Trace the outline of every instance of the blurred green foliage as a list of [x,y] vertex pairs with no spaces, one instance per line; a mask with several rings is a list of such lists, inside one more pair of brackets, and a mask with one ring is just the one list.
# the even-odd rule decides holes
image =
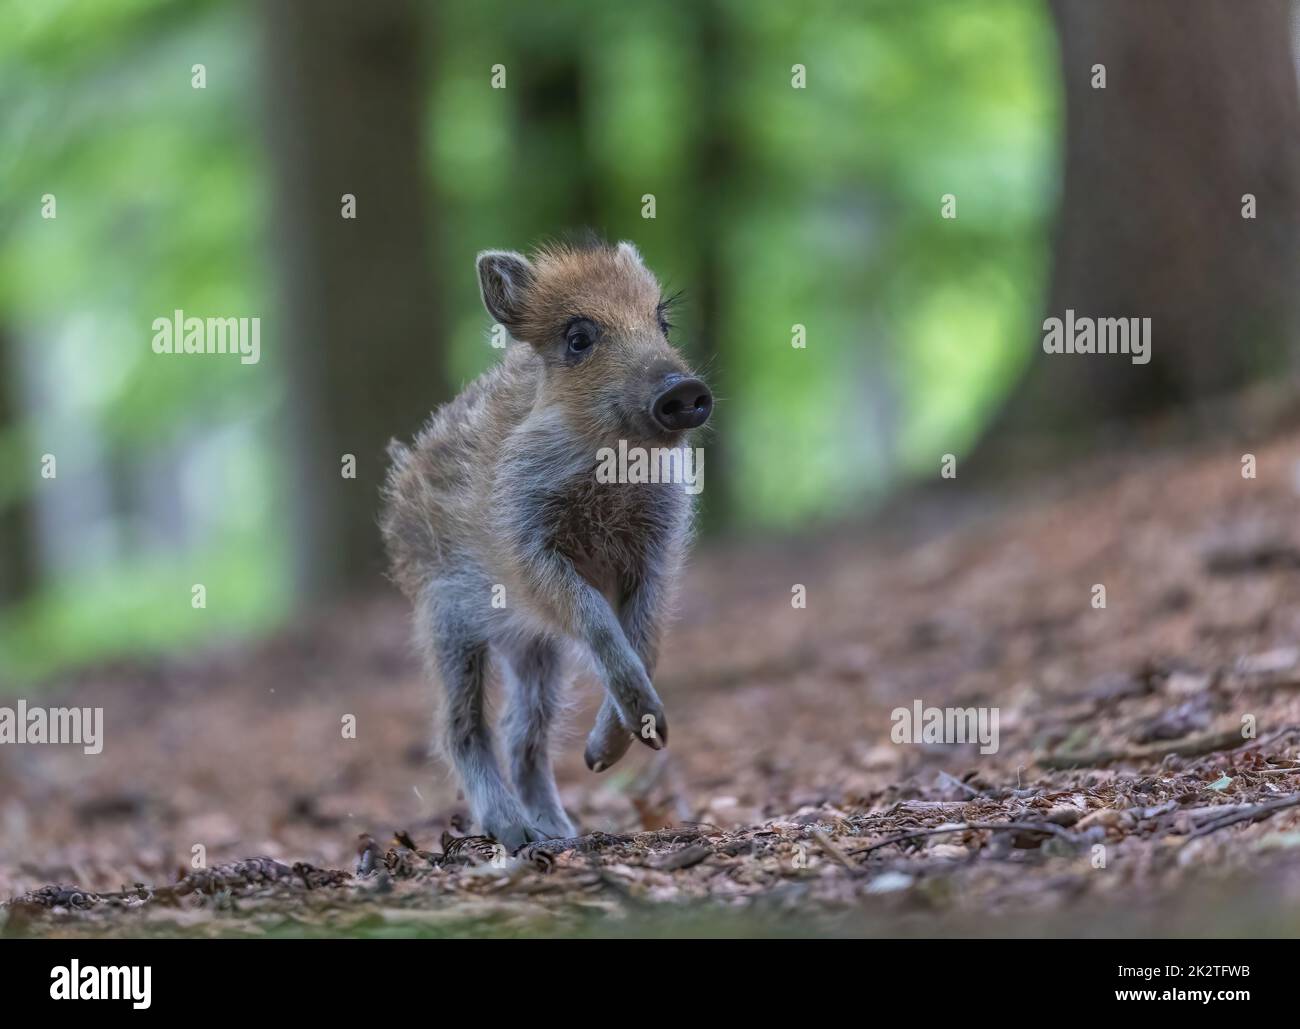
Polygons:
[[[961,453],[1027,358],[1047,265],[1047,228],[1057,189],[1060,120],[1055,45],[1041,0],[864,0],[858,4],[664,0],[648,4],[454,0],[438,4],[430,30],[427,141],[445,341],[453,383],[466,381],[494,360],[471,269],[476,250],[524,246],[587,221],[610,238],[632,238],[671,288],[686,290],[677,336],[708,367],[719,388],[733,520],[720,531],[805,531],[808,522],[849,515],[910,476],[933,474],[943,452]],[[149,348],[151,320],[179,308],[195,313],[256,313],[274,309],[257,9],[193,0],[9,0],[0,12],[0,326],[11,343],[1,375],[22,377],[28,401],[17,423],[0,428],[0,504],[39,503],[41,454],[57,453],[60,478],[110,496],[67,535],[77,560],[44,564],[40,590],[0,615],[0,684],[107,653],[198,643],[218,632],[262,629],[291,609],[284,542],[283,359],[264,337],[262,365],[155,358]],[[530,119],[517,106],[532,67],[577,66],[581,85],[572,119]],[[694,290],[706,252],[717,260],[717,338],[704,339]],[[133,490],[173,492],[174,532],[133,516]],[[728,164],[715,182],[700,154],[724,137]],[[190,585],[202,581],[210,598],[202,618],[190,606]],[[507,65],[507,90],[487,88],[492,65]],[[191,88],[192,64],[206,65],[207,89]],[[57,196],[57,219],[41,218],[42,195]],[[958,218],[939,217],[945,193],[956,195]],[[793,64],[806,66],[807,89],[791,88]],[[657,218],[641,218],[644,193],[656,195]],[[790,346],[793,325],[806,325],[806,350]]]

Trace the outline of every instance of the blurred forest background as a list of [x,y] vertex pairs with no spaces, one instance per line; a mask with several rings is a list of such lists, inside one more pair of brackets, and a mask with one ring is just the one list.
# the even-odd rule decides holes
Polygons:
[[[386,439],[412,434],[430,409],[495,360],[472,269],[478,249],[519,248],[581,226],[635,241],[669,288],[686,291],[677,336],[722,398],[706,457],[705,536],[807,535],[937,473],[941,456],[1046,434],[1087,442],[1098,418],[1141,416],[1293,368],[1300,217],[1294,4],[1287,1],[864,0],[854,3],[663,0],[647,3],[348,0],[2,0],[0,17],[0,685],[119,652],[163,650],[266,629],[305,606],[384,585],[374,515]],[[1069,306],[1084,314],[1154,318],[1154,361],[1140,368],[1119,357],[1041,361],[1041,318]],[[262,361],[154,355],[151,323],[179,308],[196,317],[261,317]],[[190,607],[193,583],[208,590],[203,616]],[[357,196],[357,219],[340,218],[342,194]],[[342,454],[357,455],[357,479],[340,477]],[[57,456],[57,480],[41,478],[44,454]],[[1243,193],[1257,197],[1258,218],[1242,218]],[[793,326],[806,326],[806,349],[791,347]],[[941,217],[945,193],[955,196],[957,218]],[[792,88],[793,65],[806,68],[806,89]],[[42,217],[44,195],[55,195],[57,218]]]

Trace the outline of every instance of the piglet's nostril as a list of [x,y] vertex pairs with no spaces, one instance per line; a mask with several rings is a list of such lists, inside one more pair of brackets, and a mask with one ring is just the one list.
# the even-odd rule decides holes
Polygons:
[[694,378],[674,378],[652,404],[652,414],[655,421],[661,428],[670,431],[678,431],[695,428],[703,424],[710,416],[713,400],[711,394],[703,382]]

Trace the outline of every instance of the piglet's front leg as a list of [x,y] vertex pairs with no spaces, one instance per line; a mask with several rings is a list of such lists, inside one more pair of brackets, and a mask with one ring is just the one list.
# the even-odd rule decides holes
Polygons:
[[667,724],[662,704],[651,682],[642,660],[630,642],[622,624],[602,594],[583,578],[568,557],[540,544],[521,555],[528,586],[543,608],[553,613],[561,628],[571,637],[585,644],[607,689],[605,703],[610,709],[602,735],[617,736],[612,727],[616,721],[630,742],[633,734],[652,749],[661,749],[667,742]]
[[[635,738],[655,749],[660,749],[667,744],[667,726],[660,707],[658,719],[651,712],[635,720],[627,719],[617,703],[607,694],[587,741],[584,757],[589,768],[596,772],[604,771],[623,757]],[[662,610],[657,580],[654,576],[646,576],[629,585],[624,594],[620,609],[619,621],[628,642],[637,655],[648,677],[653,674],[657,659],[659,628]]]

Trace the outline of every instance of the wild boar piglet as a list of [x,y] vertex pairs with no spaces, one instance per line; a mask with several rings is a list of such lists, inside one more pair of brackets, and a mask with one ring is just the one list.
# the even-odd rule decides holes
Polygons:
[[[690,541],[693,503],[702,470],[687,435],[708,421],[714,397],[669,341],[668,303],[634,245],[626,243],[544,247],[529,258],[511,251],[480,252],[476,266],[484,306],[511,337],[503,359],[432,416],[410,446],[393,442],[381,521],[394,579],[413,604],[416,638],[430,674],[441,682],[439,738],[481,830],[512,850],[527,842],[575,835],[556,788],[549,750],[576,658],[586,659],[605,688],[604,700],[586,744],[586,763],[599,773],[621,758],[634,738],[657,750],[669,739],[663,707],[651,681],[660,635]],[[502,772],[483,694],[491,669],[504,683]],[[621,471],[640,459],[641,474],[609,475],[614,453]]]

